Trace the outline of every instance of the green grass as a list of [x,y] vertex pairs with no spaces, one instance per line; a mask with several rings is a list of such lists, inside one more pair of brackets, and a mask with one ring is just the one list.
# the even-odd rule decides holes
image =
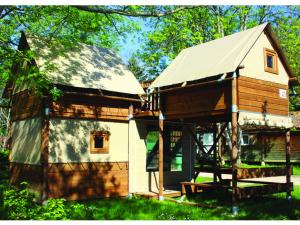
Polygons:
[[[285,193],[271,195],[271,196],[246,200],[239,203],[240,210],[238,217],[233,217],[231,213],[231,196],[224,193],[201,193],[193,197],[189,197],[187,201],[217,206],[216,208],[189,206],[178,203],[170,202],[166,200],[161,202],[157,200],[149,200],[137,198],[127,199],[106,199],[94,201],[90,201],[82,203],[84,207],[81,211],[81,216],[72,215],[69,219],[83,219],[106,220],[233,220],[231,219],[244,220],[296,220],[300,219],[300,186],[296,186],[290,202],[285,199]],[[69,204],[72,205],[71,201]]]
[[300,166],[299,165],[295,165],[295,167],[293,164],[293,175],[300,175]]

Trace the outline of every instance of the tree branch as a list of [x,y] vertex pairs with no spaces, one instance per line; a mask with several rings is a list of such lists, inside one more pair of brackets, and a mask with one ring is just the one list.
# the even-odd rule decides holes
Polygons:
[[182,6],[175,9],[162,12],[153,12],[135,11],[137,12],[130,11],[126,11],[125,7],[124,10],[116,9],[103,8],[87,6],[73,6],[75,7],[80,10],[81,10],[94,13],[113,14],[115,14],[132,17],[161,17],[176,13],[183,10],[191,9],[196,8],[201,6]]

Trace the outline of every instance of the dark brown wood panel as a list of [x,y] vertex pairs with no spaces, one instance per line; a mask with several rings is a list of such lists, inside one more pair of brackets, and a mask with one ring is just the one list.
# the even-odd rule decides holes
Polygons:
[[128,119],[128,107],[126,108],[116,107],[111,106],[91,105],[72,104],[60,103],[53,103],[53,104],[50,116],[53,118],[57,117],[62,118],[75,118],[96,119],[103,119],[118,120],[127,121]]
[[293,190],[293,183],[290,184],[286,183],[272,183],[274,184],[269,184],[258,186],[252,186],[240,188],[237,189],[237,195],[239,199],[251,198],[254,197],[277,193],[284,192],[285,192],[288,190]]
[[281,176],[285,176],[286,174],[286,168],[282,167],[276,167],[272,168],[239,168],[237,170],[237,179],[242,179],[259,178],[264,177]]
[[71,200],[79,200],[100,198],[118,196],[126,196],[128,193],[128,162],[114,162],[98,163],[92,162],[90,163],[50,163],[48,173],[49,193],[49,197],[56,198],[62,197]]
[[13,95],[12,100],[12,121],[20,120],[35,117],[41,115],[42,104],[41,97],[36,96],[32,95],[26,90]]
[[[279,84],[261,80],[240,76],[238,79],[238,99],[239,109],[242,110],[271,114],[287,116],[289,111],[288,86],[286,85]],[[286,91],[286,98],[281,98],[279,95],[279,90],[282,89]]]
[[163,94],[163,110],[165,114],[168,118],[179,118],[191,117],[191,115],[205,116],[210,115],[214,115],[214,112],[224,113],[230,109],[231,100],[230,83],[225,83],[223,84],[217,84],[203,87],[187,89],[183,92],[168,92]]
[[41,165],[35,165],[11,162],[9,166],[9,181],[10,185],[19,186],[20,183],[24,181],[28,182],[29,186],[29,190],[30,189],[39,193],[41,193],[42,189],[42,169]]
[[284,89],[287,89],[288,87],[288,85],[281,84],[268,81],[256,79],[254,78],[243,76],[239,76],[238,80],[241,81],[249,82],[254,83],[261,85],[273,87]]

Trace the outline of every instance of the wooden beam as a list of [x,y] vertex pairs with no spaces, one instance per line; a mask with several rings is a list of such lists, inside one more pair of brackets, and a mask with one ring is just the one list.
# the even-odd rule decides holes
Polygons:
[[232,116],[231,120],[232,126],[232,134],[231,138],[232,148],[231,158],[232,170],[232,194],[233,212],[235,215],[237,208],[236,209],[237,200],[237,167],[238,147],[238,131],[237,127],[238,123],[237,112],[238,111],[237,104],[237,79],[235,74],[234,74],[232,82],[232,107],[231,105]]
[[107,99],[115,100],[119,100],[133,102],[142,102],[142,100],[140,99],[131,98],[115,96],[105,95],[95,94],[87,93],[83,93],[67,91],[63,93],[66,95],[80,95],[86,97],[97,97]]
[[[41,124],[42,122],[41,131],[41,154],[42,174],[42,193],[41,200],[42,202],[47,200],[49,195],[48,174],[48,168],[49,148],[49,116],[50,110],[49,105],[47,99],[43,99],[43,104],[41,115]],[[48,107],[49,111],[45,109]]]
[[[215,146],[213,149],[213,165],[215,169],[217,166],[217,148],[216,143],[218,142],[217,137],[217,125],[218,124],[214,123],[213,134],[214,147]],[[213,175],[213,179],[214,183],[217,183],[217,175],[214,171]],[[218,135],[220,135],[219,133]]]
[[208,154],[209,154],[216,148],[216,144],[217,144],[219,139],[221,138],[223,133],[225,130],[227,126],[228,122],[226,123],[225,123],[220,132],[216,138],[216,139],[211,147],[207,153]]
[[159,110],[159,198],[163,198],[163,179],[164,175],[163,170],[163,151],[164,141],[163,136],[164,124],[164,120],[163,115],[161,110]]
[[234,78],[226,78],[222,80],[217,79],[219,80],[208,81],[194,84],[192,84],[182,87],[177,87],[165,89],[158,91],[150,93],[153,95],[153,94],[162,93],[173,91],[184,90],[190,88],[204,86],[215,84],[223,84],[227,82],[232,80]]
[[196,135],[191,129],[189,126],[186,126],[187,129],[192,136],[194,140],[198,146],[200,150],[201,150],[204,155],[208,154],[204,151],[207,150],[205,146],[203,146],[201,142],[198,140]]
[[221,123],[218,123],[218,128],[217,126],[218,132],[219,135],[221,132],[221,136],[222,135],[218,141],[218,159],[221,166],[223,165],[222,149],[223,141],[222,143],[223,136],[221,130]]
[[289,128],[286,132],[286,184],[287,184],[289,188],[287,190],[287,197],[290,198],[291,196],[291,190],[290,186],[291,182],[291,169],[290,156],[291,152],[290,139],[290,130]]

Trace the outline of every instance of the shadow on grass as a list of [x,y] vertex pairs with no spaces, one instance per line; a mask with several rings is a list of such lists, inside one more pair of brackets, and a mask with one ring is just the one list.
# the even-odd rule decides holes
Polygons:
[[[300,219],[300,186],[296,186],[294,191],[292,194],[292,201],[287,201],[285,193],[280,193],[268,196],[243,200],[239,201],[239,215],[235,218],[232,217],[231,219],[247,220],[296,220]],[[188,200],[194,202],[199,202],[210,205],[219,206],[215,211],[216,214],[219,215],[218,219],[227,219],[226,217],[222,218],[222,216],[230,214],[231,206],[231,197],[230,193],[222,192],[213,192],[211,191],[202,193],[192,196],[188,197]]]

